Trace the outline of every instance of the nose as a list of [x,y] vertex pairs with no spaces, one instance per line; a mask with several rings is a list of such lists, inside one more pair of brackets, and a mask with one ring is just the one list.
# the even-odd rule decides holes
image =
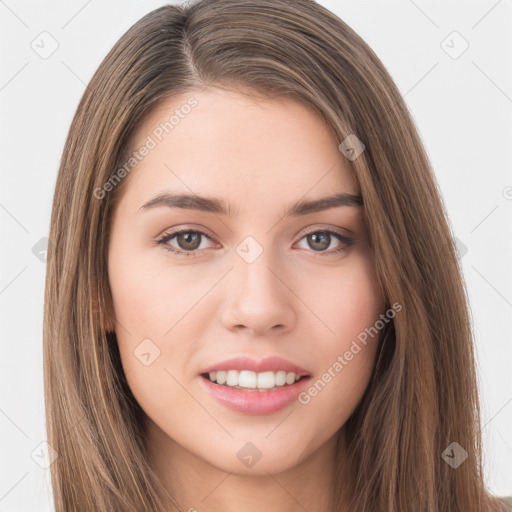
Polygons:
[[273,333],[283,333],[293,329],[296,321],[296,313],[294,308],[296,301],[292,286],[284,272],[271,262],[265,250],[254,262],[248,263],[242,259],[236,260],[233,270],[226,277],[225,299],[221,311],[222,322],[225,328],[233,332],[246,331],[256,335],[263,335]]

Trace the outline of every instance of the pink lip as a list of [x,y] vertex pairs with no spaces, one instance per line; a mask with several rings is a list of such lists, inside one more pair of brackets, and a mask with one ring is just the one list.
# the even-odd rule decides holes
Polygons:
[[288,406],[295,401],[300,393],[306,386],[310,376],[307,370],[279,357],[273,356],[259,361],[246,357],[241,357],[223,361],[202,370],[199,374],[207,374],[214,371],[240,370],[247,370],[257,372],[272,371],[276,372],[280,370],[294,373],[300,376],[305,377],[291,385],[286,385],[278,389],[266,391],[258,391],[237,389],[215,383],[201,376],[200,380],[210,394],[220,403],[230,409],[243,414],[258,415],[266,415],[274,413]]
[[247,370],[256,372],[275,371],[283,370],[287,372],[292,372],[302,376],[307,376],[309,375],[308,371],[282,358],[275,356],[271,356],[258,361],[247,357],[241,357],[223,361],[213,365],[201,371],[200,374],[216,371],[239,370]]
[[266,415],[274,413],[288,406],[296,400],[298,396],[308,384],[309,377],[300,380],[291,385],[284,386],[280,389],[260,392],[261,391],[247,391],[217,384],[211,381],[206,378],[200,377],[202,383],[210,394],[221,404],[230,409],[243,414],[256,415]]

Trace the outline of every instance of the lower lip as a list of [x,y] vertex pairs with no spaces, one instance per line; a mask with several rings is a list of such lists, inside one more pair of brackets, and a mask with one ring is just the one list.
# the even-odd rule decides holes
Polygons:
[[209,393],[221,404],[230,409],[243,414],[256,415],[266,415],[274,413],[285,408],[295,401],[300,393],[306,387],[309,377],[304,378],[291,385],[287,385],[279,389],[264,391],[248,391],[232,388],[228,386],[216,384],[201,376],[200,378]]

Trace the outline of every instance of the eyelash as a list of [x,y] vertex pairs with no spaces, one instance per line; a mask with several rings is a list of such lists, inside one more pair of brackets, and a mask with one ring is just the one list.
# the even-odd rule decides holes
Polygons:
[[[199,230],[186,229],[182,229],[169,233],[165,233],[156,243],[162,246],[164,250],[165,250],[178,255],[188,257],[196,257],[198,252],[202,251],[199,248],[192,251],[182,251],[168,245],[168,242],[180,234],[185,233],[195,233],[200,235],[209,240],[214,240],[209,235]],[[354,244],[354,240],[351,238],[334,231],[326,229],[315,229],[307,232],[299,239],[299,241],[311,234],[318,233],[325,233],[332,235],[340,241],[343,244],[337,249],[329,251],[311,251],[321,256],[326,256],[343,252],[345,251]]]

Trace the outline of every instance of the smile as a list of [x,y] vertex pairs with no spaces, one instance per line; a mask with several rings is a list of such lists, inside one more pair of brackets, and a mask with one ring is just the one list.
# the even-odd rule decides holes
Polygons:
[[236,412],[249,415],[266,415],[275,413],[293,404],[311,377],[306,370],[284,359],[277,357],[271,357],[258,361],[245,357],[225,361],[205,369],[200,374],[200,381],[210,396],[219,403],[225,407]]

